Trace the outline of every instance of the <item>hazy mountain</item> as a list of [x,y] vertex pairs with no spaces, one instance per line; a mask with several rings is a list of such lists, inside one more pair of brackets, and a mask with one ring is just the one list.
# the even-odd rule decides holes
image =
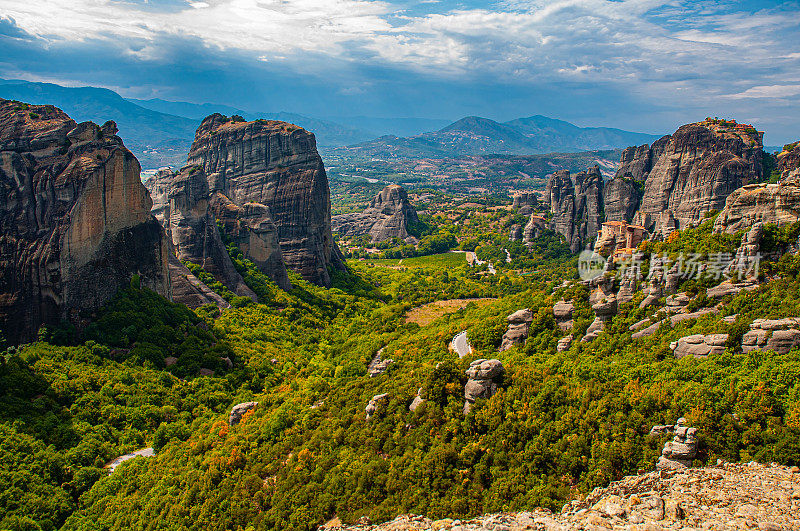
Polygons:
[[113,119],[119,127],[119,135],[128,147],[138,158],[143,168],[171,165],[179,166],[185,164],[186,156],[199,121],[189,118],[164,113],[145,108],[126,100],[114,91],[93,87],[64,87],[56,84],[32,82],[4,82],[0,87],[0,97],[22,101],[33,104],[51,104],[60,108],[78,122],[90,120],[100,124]]
[[347,148],[351,154],[380,157],[455,157],[481,155],[497,153],[519,155],[613,149],[653,142],[660,136],[601,127],[582,128],[570,123],[541,116],[522,118],[503,123],[485,118],[472,116],[461,119],[437,131],[409,137],[386,136]]
[[250,119],[249,112],[230,106],[222,104],[210,103],[196,104],[194,103],[170,101],[156,98],[144,100],[132,98],[125,98],[130,102],[134,103],[142,107],[163,113],[186,117],[200,121],[204,118],[214,113],[219,113],[230,116],[235,114]]
[[405,118],[393,117],[387,118],[379,117],[357,116],[334,116],[324,118],[339,123],[352,128],[375,132],[370,138],[375,138],[379,136],[391,135],[401,137],[418,135],[424,132],[437,130],[449,124],[451,120],[424,118]]
[[276,113],[272,112],[248,111],[222,104],[208,103],[198,104],[186,102],[178,102],[159,99],[140,100],[136,99],[127,100],[146,108],[161,112],[192,118],[199,121],[211,114],[216,113],[227,115],[239,115],[249,120],[253,120],[258,118],[290,122],[314,133],[319,147],[340,146],[365,141],[376,137],[380,134],[340,124],[333,121],[323,120],[295,113],[281,112]]

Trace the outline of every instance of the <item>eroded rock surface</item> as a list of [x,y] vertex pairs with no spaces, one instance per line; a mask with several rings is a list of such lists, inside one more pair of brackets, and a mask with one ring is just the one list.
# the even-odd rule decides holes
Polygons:
[[[209,208],[209,192],[207,180],[202,168],[195,166],[187,166],[177,172],[166,169],[159,172],[145,183],[153,201],[152,212],[164,228],[176,255],[180,261],[196,264],[212,275],[235,294],[257,300],[255,293],[248,287],[233,265],[218,230],[214,217]],[[190,305],[194,297],[183,300],[180,296],[177,301]]]
[[571,177],[569,170],[561,170],[554,173],[549,178],[544,199],[545,205],[549,207],[553,215],[550,225],[553,230],[563,235],[569,244],[571,250],[575,252],[595,240],[603,220],[603,200],[604,181],[598,167],[594,166]]
[[332,221],[333,231],[350,238],[367,234],[371,236],[373,242],[380,242],[396,238],[406,241],[413,241],[414,239],[408,232],[408,226],[419,222],[416,210],[409,202],[407,192],[402,186],[394,184],[385,187],[371,202],[368,208],[360,213],[352,213],[333,216]]
[[662,453],[656,465],[657,469],[678,469],[691,467],[694,459],[697,453],[698,442],[697,437],[697,429],[693,427],[686,427],[684,418],[679,419],[674,427],[674,436],[672,440],[665,443]]
[[469,378],[465,386],[464,394],[465,402],[463,411],[465,415],[471,410],[472,405],[478,398],[489,398],[495,393],[498,387],[498,383],[505,371],[504,367],[500,361],[496,359],[480,359],[472,362],[469,368],[465,372]]
[[378,412],[381,407],[388,403],[389,399],[389,393],[381,393],[373,396],[370,400],[365,408],[366,419],[369,419]]
[[81,325],[81,315],[98,309],[137,276],[141,285],[171,298],[168,264],[169,247],[161,227],[150,212],[151,200],[140,179],[140,164],[116,134],[117,127],[112,121],[100,126],[90,122],[78,124],[54,106],[24,106],[18,102],[0,99],[0,331],[11,344],[35,339],[40,325],[69,321]]
[[[652,166],[646,180],[639,214],[643,225],[649,229],[666,234],[674,228],[682,229],[700,221],[705,213],[723,208],[729,194],[742,186],[759,180],[762,175],[762,161],[763,155],[761,134],[752,129],[735,125],[728,126],[719,122],[706,121],[681,126],[666,142],[660,155],[651,154]],[[676,226],[671,228],[672,218]]]
[[529,327],[533,319],[533,315],[530,309],[522,309],[507,316],[508,328],[503,337],[499,351],[502,352],[511,348],[515,345],[524,343],[528,336]]
[[697,334],[683,337],[677,341],[669,344],[675,358],[681,358],[687,356],[692,356],[696,358],[704,358],[711,354],[722,354],[725,350],[725,345],[728,339],[728,334]]
[[776,184],[748,184],[732,192],[728,197],[722,210],[715,221],[714,228],[715,232],[726,232],[732,234],[740,230],[747,229],[758,223],[783,225],[800,220],[800,169],[788,172],[786,177]]
[[344,268],[344,261],[332,238],[330,211],[330,195],[326,173],[317,149],[314,135],[299,127],[283,122],[264,120],[248,122],[236,121],[214,113],[204,119],[197,131],[188,159],[189,165],[200,165],[206,173],[211,192],[219,191],[236,204],[259,203],[268,207],[275,225],[282,254],[287,267],[299,273],[307,280],[326,286],[330,285],[329,267]]
[[249,202],[239,205],[233,202],[225,195],[218,191],[211,194],[210,207],[226,236],[231,241],[235,242],[246,258],[250,260],[282,289],[287,290],[292,289],[279,241],[277,228],[274,224],[270,210],[267,206],[260,203]]
[[749,352],[756,349],[765,350],[772,350],[779,354],[785,354],[794,348],[800,345],[800,318],[785,318],[781,319],[757,319],[751,323],[749,331],[742,337],[742,352]]

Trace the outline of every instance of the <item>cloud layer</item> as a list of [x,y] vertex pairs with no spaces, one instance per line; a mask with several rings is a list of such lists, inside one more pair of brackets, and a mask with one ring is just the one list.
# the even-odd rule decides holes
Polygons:
[[[200,0],[163,2],[94,0],[2,0],[0,7],[0,75],[109,86],[128,93],[197,101],[216,97],[236,105],[244,96],[318,111],[431,115],[475,113],[503,118],[540,112],[579,121],[631,127],[656,132],[701,114],[732,114],[777,131],[776,136],[800,136],[800,131],[790,131],[799,116],[795,102],[800,88],[800,6],[795,2],[743,2],[664,0],[509,0],[502,2],[327,0]],[[85,57],[66,69],[64,60]]]

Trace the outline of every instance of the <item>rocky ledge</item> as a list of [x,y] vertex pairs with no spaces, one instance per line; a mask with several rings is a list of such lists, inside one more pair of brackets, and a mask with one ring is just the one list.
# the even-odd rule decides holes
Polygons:
[[442,519],[434,521],[421,516],[403,515],[383,524],[373,525],[364,519],[356,525],[342,526],[336,519],[322,526],[319,530],[380,531],[445,530],[462,531],[581,530],[623,530],[640,531],[722,529],[758,529],[764,531],[800,529],[800,468],[774,465],[724,463],[714,467],[657,471],[625,478],[604,489],[596,489],[584,499],[570,502],[557,514],[541,508],[525,512],[492,514],[469,520]]
[[394,184],[387,186],[373,198],[368,208],[360,213],[352,213],[333,216],[332,220],[333,232],[337,232],[343,237],[356,237],[362,235],[370,235],[375,243],[396,238],[413,243],[417,240],[408,233],[408,226],[419,222],[416,210],[409,202],[407,192],[402,186]]

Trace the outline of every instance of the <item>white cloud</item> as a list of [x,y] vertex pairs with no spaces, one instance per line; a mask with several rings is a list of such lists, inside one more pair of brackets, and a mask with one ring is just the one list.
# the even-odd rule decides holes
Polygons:
[[438,12],[439,5],[430,2],[430,14],[408,17],[388,1],[352,0],[189,0],[182,9],[167,10],[112,0],[3,0],[0,14],[12,16],[21,29],[51,42],[96,39],[130,45],[126,53],[142,60],[157,60],[169,51],[159,48],[163,38],[194,38],[213,48],[245,52],[262,61],[303,61],[307,52],[355,64],[385,65],[440,76],[479,77],[501,81],[618,83],[631,90],[684,99],[682,92],[693,90],[708,99],[739,91],[733,98],[771,97],[763,94],[785,94],[790,89],[779,79],[786,70],[800,68],[800,45],[795,38],[800,27],[800,8],[791,4],[770,10],[738,12],[725,3],[682,0],[506,0],[492,9],[466,9]]
[[755,86],[739,93],[729,95],[728,97],[736,99],[755,98],[785,98],[800,95],[800,84],[792,85],[769,85]]

